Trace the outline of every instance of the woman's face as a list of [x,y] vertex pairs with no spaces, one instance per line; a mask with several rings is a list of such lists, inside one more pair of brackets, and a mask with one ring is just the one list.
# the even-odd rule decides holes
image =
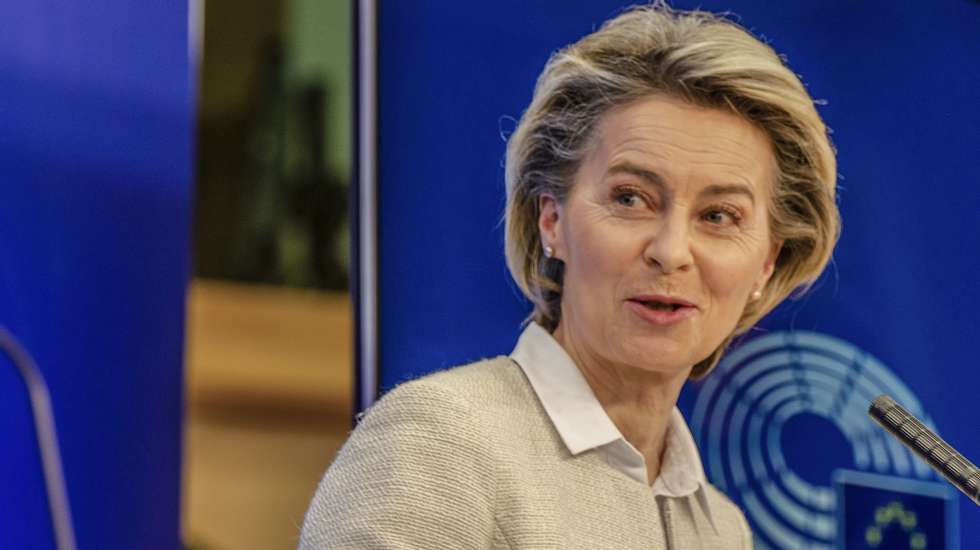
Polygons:
[[771,144],[764,133],[742,118],[724,111],[693,106],[672,98],[653,96],[610,111],[600,119],[590,152],[577,172],[571,192],[562,204],[548,196],[542,197],[539,224],[544,244],[553,247],[554,257],[565,262],[561,320],[555,335],[567,348],[570,341],[577,355],[588,354],[592,360],[680,375],[708,356],[733,330],[753,292],[762,288],[771,274],[778,247],[771,239],[767,209],[774,164]]

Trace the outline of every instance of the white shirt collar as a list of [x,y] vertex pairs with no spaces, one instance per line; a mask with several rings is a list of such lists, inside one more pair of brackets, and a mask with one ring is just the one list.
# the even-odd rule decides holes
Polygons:
[[[541,326],[532,322],[527,326],[510,356],[524,372],[560,437],[572,455],[577,455],[591,449],[599,449],[611,465],[637,481],[650,485],[643,456],[622,435],[608,416],[577,366],[557,341]],[[675,406],[669,420],[660,475],[650,487],[655,496],[683,497],[695,494],[710,523],[714,526],[704,490],[707,481],[695,442],[679,410]]]

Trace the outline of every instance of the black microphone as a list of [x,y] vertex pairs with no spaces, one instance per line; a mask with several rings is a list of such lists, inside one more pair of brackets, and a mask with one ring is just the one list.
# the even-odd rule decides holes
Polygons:
[[980,469],[968,460],[901,406],[887,395],[881,395],[872,402],[868,414],[897,439],[942,475],[952,484],[965,494],[975,503],[980,505]]

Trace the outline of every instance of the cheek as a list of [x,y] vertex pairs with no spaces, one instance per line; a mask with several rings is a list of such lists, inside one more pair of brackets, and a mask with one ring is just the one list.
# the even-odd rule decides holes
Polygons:
[[701,272],[703,280],[713,299],[718,302],[731,303],[742,306],[749,296],[763,268],[764,256],[760,254],[747,254],[744,250],[736,249],[730,249],[704,254],[701,266]]
[[592,220],[592,223],[580,223],[569,233],[568,260],[566,264],[566,281],[570,278],[587,283],[594,290],[614,286],[628,270],[635,257],[631,240],[631,235],[635,239],[635,231],[627,231],[612,224]]

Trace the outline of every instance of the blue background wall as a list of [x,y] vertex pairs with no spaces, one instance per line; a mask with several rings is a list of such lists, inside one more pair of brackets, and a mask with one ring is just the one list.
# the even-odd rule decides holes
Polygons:
[[[0,324],[6,325],[34,355],[50,385],[79,547],[106,549],[174,549],[179,547],[183,322],[188,266],[193,104],[192,73],[189,59],[186,2],[143,2],[132,0],[88,0],[77,2],[4,2],[0,8],[0,292]],[[23,386],[6,359],[0,359],[0,548],[54,548],[30,411]]]
[[[829,273],[807,298],[784,305],[761,324],[769,332],[788,328],[814,330],[846,340],[883,361],[912,390],[946,438],[975,460],[980,460],[980,419],[973,398],[980,376],[975,360],[980,262],[980,93],[980,4],[963,0],[941,0],[924,9],[912,2],[774,2],[731,1],[675,2],[674,6],[734,11],[746,26],[769,41],[803,77],[813,96],[830,102],[821,108],[839,150],[840,200],[845,230]],[[445,0],[422,3],[380,2],[380,254],[381,384],[385,388],[422,373],[510,351],[528,309],[506,271],[502,254],[503,140],[530,99],[534,81],[552,51],[583,36],[625,4],[613,1],[526,2],[511,0],[479,4]],[[783,446],[799,450],[797,460],[828,462],[820,443],[839,443],[827,425],[784,433]],[[962,547],[980,547],[980,511],[961,498]],[[689,415],[699,387],[689,387],[682,396],[681,407]],[[828,475],[831,462],[809,466],[814,475]]]

